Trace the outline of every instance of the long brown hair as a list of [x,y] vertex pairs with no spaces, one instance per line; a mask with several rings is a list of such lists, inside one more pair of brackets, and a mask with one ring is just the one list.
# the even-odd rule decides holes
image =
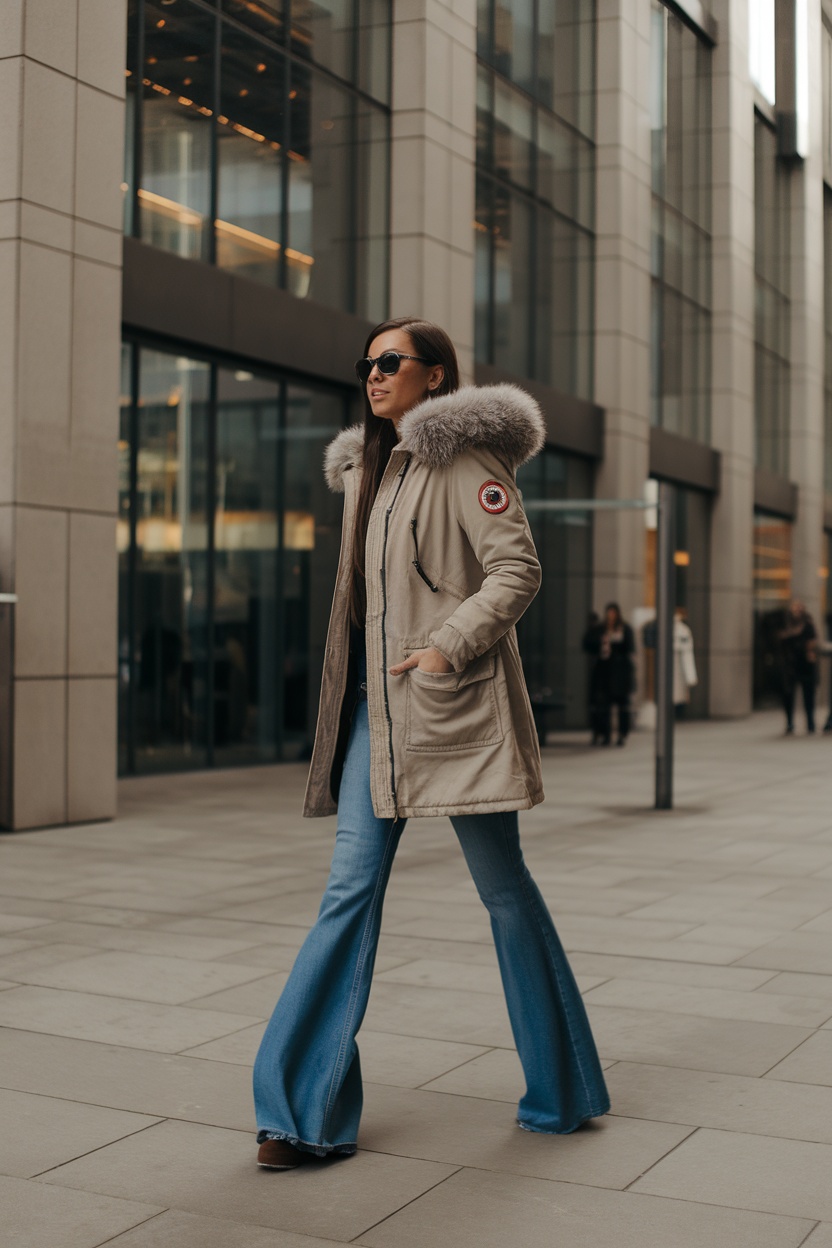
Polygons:
[[[370,515],[390,454],[397,441],[395,425],[391,420],[377,417],[373,414],[364,384],[364,418],[363,473],[357,505],[353,547],[353,563],[350,596],[350,611],[353,624],[364,627],[366,613],[365,544]],[[404,330],[410,339],[414,353],[444,368],[444,378],[435,389],[427,393],[426,397],[434,398],[454,392],[459,386],[459,368],[454,346],[446,332],[433,323],[415,317],[403,317],[386,321],[376,326],[369,335],[364,346],[364,356],[368,355],[371,344],[380,334],[393,330]]]

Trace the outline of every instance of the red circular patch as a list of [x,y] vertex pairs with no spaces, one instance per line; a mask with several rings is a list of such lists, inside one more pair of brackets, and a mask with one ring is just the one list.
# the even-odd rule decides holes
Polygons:
[[505,487],[498,482],[492,480],[484,483],[480,488],[478,495],[479,501],[484,510],[492,514],[498,514],[504,512],[509,506],[509,496]]

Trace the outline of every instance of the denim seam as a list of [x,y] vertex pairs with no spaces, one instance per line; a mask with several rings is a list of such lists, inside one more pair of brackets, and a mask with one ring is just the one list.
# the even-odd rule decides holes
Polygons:
[[[591,1103],[592,1099],[583,1066],[583,1062],[579,1047],[576,1042],[571,1015],[566,996],[563,992],[561,979],[558,970],[556,960],[549,945],[548,933],[539,916],[533,895],[529,892],[524,874],[518,870],[520,882],[528,904],[543,938],[545,947],[550,959],[551,968],[554,972],[564,1011],[570,1040],[588,1105]],[[503,832],[507,850],[511,850],[507,826],[507,822],[503,816],[501,821],[503,826]]]
[[346,1052],[347,1042],[355,1012],[357,998],[371,932],[378,906],[388,863],[395,851],[395,843],[394,833],[398,822],[394,820],[389,831],[387,845],[381,862],[374,892],[363,933],[341,1038],[325,1107],[321,1134],[325,1137],[328,1133],[330,1118],[334,1105],[336,1084],[342,1071]]

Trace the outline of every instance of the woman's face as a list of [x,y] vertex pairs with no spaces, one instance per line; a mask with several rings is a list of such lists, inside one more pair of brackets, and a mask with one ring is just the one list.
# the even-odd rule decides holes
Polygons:
[[[401,417],[440,385],[444,375],[444,370],[441,365],[426,365],[416,360],[402,359],[397,373],[390,375],[382,374],[377,366],[373,367],[366,384],[366,391],[373,414],[379,418],[392,420],[397,423]],[[419,354],[405,330],[395,329],[380,334],[371,342],[368,355],[376,359],[386,351],[395,351],[409,355]]]

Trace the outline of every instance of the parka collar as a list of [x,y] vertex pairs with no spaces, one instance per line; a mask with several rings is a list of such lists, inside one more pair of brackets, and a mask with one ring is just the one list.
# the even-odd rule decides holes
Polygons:
[[[545,422],[538,404],[527,392],[510,383],[482,387],[466,386],[451,394],[425,400],[405,414],[399,425],[399,447],[432,468],[446,468],[463,452],[476,448],[485,448],[494,452],[514,470],[535,456],[543,447],[545,440]],[[361,463],[364,437],[363,425],[354,425],[342,431],[327,448],[325,455],[325,473],[328,485],[335,492],[344,492],[344,472]]]

